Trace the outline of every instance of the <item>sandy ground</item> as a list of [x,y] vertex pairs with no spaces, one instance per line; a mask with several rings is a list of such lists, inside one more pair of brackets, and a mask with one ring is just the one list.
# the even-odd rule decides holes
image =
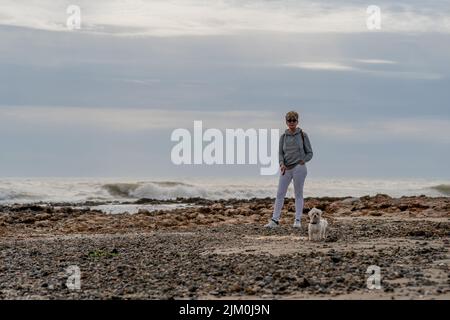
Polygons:
[[[35,217],[43,214],[36,207],[28,216],[19,210],[0,216],[0,274],[0,299],[450,299],[450,220],[445,203],[438,215],[425,206],[413,214],[400,214],[392,208],[375,215],[339,214],[340,208],[327,215],[330,225],[327,241],[311,242],[307,240],[307,222],[305,216],[301,231],[291,228],[292,211],[286,211],[280,227],[271,231],[262,227],[268,215],[255,218],[255,212],[224,214],[225,219],[208,220],[209,209],[189,209],[203,212],[201,219],[210,221],[205,224],[188,223],[174,214],[174,224],[155,225],[155,220],[161,221],[174,212],[144,213],[119,217],[92,212],[66,213],[50,212],[46,221]],[[380,267],[381,289],[367,289],[368,276],[367,268],[373,265]],[[66,286],[70,275],[67,271],[68,266],[76,266],[81,271],[80,290],[72,290]],[[248,204],[237,203],[236,207],[245,209]],[[180,211],[189,219],[191,211]],[[218,205],[213,203],[203,207],[212,208]],[[79,225],[85,226],[80,233]]]

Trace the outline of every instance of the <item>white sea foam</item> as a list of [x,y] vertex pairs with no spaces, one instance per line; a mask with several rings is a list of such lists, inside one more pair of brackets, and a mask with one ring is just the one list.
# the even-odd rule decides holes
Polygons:
[[191,205],[176,203],[174,204],[156,204],[152,205],[122,204],[109,204],[103,205],[91,206],[90,209],[99,210],[106,213],[113,214],[119,214],[127,212],[127,213],[132,214],[138,213],[141,210],[146,210],[150,212],[157,210],[171,210],[173,209],[189,207]]
[[[250,179],[238,178],[187,178],[178,180],[150,179],[137,180],[133,179],[95,178],[32,178],[0,179],[0,203],[21,203],[41,201],[54,202],[118,201],[130,201],[142,198],[146,198],[162,200],[169,199],[198,197],[210,199],[251,198],[275,197],[277,186],[277,177],[259,177]],[[414,179],[331,179],[307,178],[304,193],[305,197],[316,196],[361,196],[382,193],[395,197],[416,195],[439,196],[449,196],[449,182],[440,180]],[[293,197],[293,186],[291,185],[288,191],[287,197]]]

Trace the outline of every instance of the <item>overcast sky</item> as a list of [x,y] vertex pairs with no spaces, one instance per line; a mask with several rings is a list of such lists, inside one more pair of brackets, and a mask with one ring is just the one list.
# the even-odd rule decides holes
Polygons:
[[[292,109],[300,113],[302,128],[309,134],[315,154],[308,168],[311,177],[437,178],[450,179],[450,5],[447,1],[340,1],[339,5],[316,1],[283,0],[249,1],[182,0],[164,1],[122,0],[72,1],[31,0],[24,1],[0,0],[0,177],[61,176],[159,177],[196,176],[253,176],[259,174],[259,165],[229,166],[176,166],[171,163],[170,152],[175,143],[169,138],[175,128],[193,129],[193,120],[201,120],[208,128],[284,128],[284,114]],[[381,30],[368,30],[366,9],[370,3],[381,8]],[[78,5],[81,9],[81,30],[69,30],[66,25],[68,5]]]

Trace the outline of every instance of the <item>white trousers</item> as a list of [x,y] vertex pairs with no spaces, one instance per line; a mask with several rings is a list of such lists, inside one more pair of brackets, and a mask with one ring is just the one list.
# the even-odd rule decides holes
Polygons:
[[302,165],[298,164],[293,168],[289,170],[285,170],[285,174],[283,176],[280,170],[279,177],[279,181],[277,194],[272,219],[276,221],[280,221],[281,212],[289,184],[293,180],[294,185],[295,203],[295,219],[300,220],[302,215],[304,203],[303,194],[303,190],[304,184],[307,174],[307,169],[306,164]]

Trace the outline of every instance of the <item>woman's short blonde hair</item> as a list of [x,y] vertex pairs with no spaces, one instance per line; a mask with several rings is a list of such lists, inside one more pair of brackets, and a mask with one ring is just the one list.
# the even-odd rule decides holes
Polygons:
[[286,120],[293,118],[296,118],[294,119],[298,120],[299,116],[297,112],[293,111],[289,111],[286,115],[286,117],[285,115]]

